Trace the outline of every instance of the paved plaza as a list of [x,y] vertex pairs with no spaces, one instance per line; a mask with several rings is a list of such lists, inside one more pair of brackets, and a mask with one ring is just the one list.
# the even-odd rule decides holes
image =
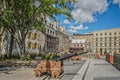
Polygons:
[[[103,59],[88,59],[81,69],[78,71],[79,75],[75,75],[73,79],[74,80],[120,80],[120,71],[119,71],[109,63],[105,60]],[[81,76],[82,75],[84,76]]]
[[[36,78],[33,71],[33,68],[26,68],[22,67],[24,68],[20,68],[14,71],[10,71],[9,73],[0,73],[0,80],[48,80],[44,78],[48,75],[44,75],[40,77]],[[57,78],[51,78],[50,76],[49,80],[72,80],[72,79],[80,69],[86,61],[84,60],[77,61],[73,61],[65,60],[64,63],[64,73],[60,78],[56,79]]]
[[84,80],[118,80],[119,79],[120,80],[120,71],[119,71],[109,63],[107,61],[103,60],[91,60],[90,63],[89,67]]
[[0,80],[120,80],[120,71],[119,71],[109,63],[103,59],[86,59],[88,60],[83,60],[73,61],[65,60],[64,63],[64,74],[62,75],[58,78],[51,78],[51,77],[47,75],[43,75],[43,76],[36,78],[38,77],[35,77],[33,70],[35,68],[28,68],[28,67],[26,68],[22,67],[24,68],[19,68],[14,71],[10,71],[9,73],[2,73],[1,71],[0,76]]

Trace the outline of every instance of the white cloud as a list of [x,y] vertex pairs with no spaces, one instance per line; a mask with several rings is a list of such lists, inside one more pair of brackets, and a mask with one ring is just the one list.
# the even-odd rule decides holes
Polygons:
[[67,19],[65,19],[64,22],[66,24],[70,24],[69,20]]
[[119,8],[120,6],[120,0],[113,0],[113,3],[118,4],[119,4]]
[[73,33],[77,33],[77,30],[71,29],[69,29],[68,32]]
[[70,29],[77,30],[84,30],[88,29],[88,26],[84,26],[81,24],[78,26],[70,26]]
[[84,26],[81,24],[78,26],[72,26],[68,27],[71,28],[67,31],[71,33],[76,33],[80,30],[87,30],[88,28],[88,26]]
[[99,13],[103,13],[105,10],[106,12],[106,10],[108,6],[107,0],[78,0],[78,2],[74,4],[76,5],[74,6],[75,8],[72,12],[73,18],[81,23],[92,22],[96,21],[95,20],[94,14]]
[[113,0],[114,3],[119,3],[120,5],[120,0]]

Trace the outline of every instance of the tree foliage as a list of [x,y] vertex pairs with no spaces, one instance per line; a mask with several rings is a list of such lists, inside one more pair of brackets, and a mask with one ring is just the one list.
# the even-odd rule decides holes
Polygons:
[[3,27],[6,31],[10,31],[8,32],[13,36],[14,36],[16,42],[18,43],[21,53],[25,53],[25,39],[28,32],[28,31],[34,29],[32,28],[37,29],[38,29],[42,31],[43,33],[44,29],[44,25],[46,24],[43,24],[44,17],[55,18],[56,15],[64,14],[69,19],[71,18],[71,14],[70,13],[72,9],[71,4],[72,4],[76,1],[74,0],[0,0],[0,27]]

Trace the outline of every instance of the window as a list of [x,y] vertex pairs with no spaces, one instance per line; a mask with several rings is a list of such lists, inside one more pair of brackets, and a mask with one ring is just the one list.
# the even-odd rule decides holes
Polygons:
[[28,48],[31,48],[31,42],[28,42],[27,45]]
[[98,33],[96,33],[96,36],[98,36]]
[[102,35],[102,33],[99,34]]
[[107,33],[104,34],[107,35]]
[[36,48],[36,44],[34,43],[32,43],[32,49],[35,49]]
[[109,52],[111,53],[111,49],[113,48],[109,48]]
[[47,29],[47,33],[49,33],[49,29]]
[[98,52],[96,47],[96,54]]
[[105,36],[105,41],[107,41],[107,38]]
[[116,42],[114,42],[114,46],[116,46]]
[[81,46],[82,47],[83,47],[82,43]]
[[50,29],[50,34],[52,34],[52,31]]
[[116,32],[113,34],[116,35]]
[[116,40],[116,37],[114,37],[114,40]]
[[102,38],[100,38],[100,41],[102,41]]
[[98,46],[98,43],[96,43],[96,46]]
[[111,33],[108,34],[111,35]]
[[100,43],[100,46],[102,46],[102,43]]
[[106,42],[105,45],[106,46],[107,46]]
[[110,36],[109,40],[111,41],[112,39]]
[[98,41],[98,38],[96,38],[96,41]]
[[111,42],[110,41],[109,46],[111,46]]
[[53,34],[54,36],[54,32],[53,30]]
[[35,44],[35,48],[38,48],[38,44],[36,42]]

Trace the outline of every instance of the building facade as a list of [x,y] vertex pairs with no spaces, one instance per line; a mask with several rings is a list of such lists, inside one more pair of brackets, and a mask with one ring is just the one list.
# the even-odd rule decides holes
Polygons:
[[59,47],[58,51],[61,52],[69,52],[69,35],[66,31],[66,28],[64,27],[59,27],[59,29],[57,31],[57,36],[59,40]]
[[116,28],[116,29],[105,30],[99,31],[94,32],[94,53],[114,53],[112,54],[116,53],[120,53],[120,28]]
[[26,50],[28,53],[35,54],[39,54],[39,52],[43,50],[45,41],[45,37],[43,33],[37,30],[33,30],[31,31],[27,34],[26,43]]
[[86,40],[84,39],[72,39],[70,45],[69,52],[76,52],[80,53],[81,52],[85,52],[87,50],[86,47],[87,49],[86,44]]
[[57,52],[59,43],[57,42],[59,42],[56,32],[58,28],[58,22],[56,21],[52,22],[54,23],[51,22],[47,19],[45,19],[44,23],[46,24],[45,27],[45,42],[44,46],[45,44],[44,51],[47,52]]
[[94,38],[93,33],[88,33],[90,34],[73,34],[73,38],[76,39],[85,39],[86,41],[86,51],[89,52],[93,52],[94,48],[92,47],[94,47],[94,43],[93,38],[93,36]]
[[[33,30],[29,31],[26,37],[25,42],[25,47],[26,53],[35,54],[39,54],[41,52],[59,52],[57,51],[64,52],[68,52],[69,50],[69,34],[66,32],[65,27],[60,27],[58,26],[58,22],[56,21],[52,22],[47,19],[44,19],[43,23],[45,24],[45,32],[43,33],[38,30]],[[10,34],[8,32],[4,32],[4,34],[0,36],[0,53],[5,54],[7,54],[9,52],[10,42],[11,41]],[[16,41],[14,41],[14,47],[12,53],[15,54],[19,54],[20,52],[19,46],[18,45]]]

